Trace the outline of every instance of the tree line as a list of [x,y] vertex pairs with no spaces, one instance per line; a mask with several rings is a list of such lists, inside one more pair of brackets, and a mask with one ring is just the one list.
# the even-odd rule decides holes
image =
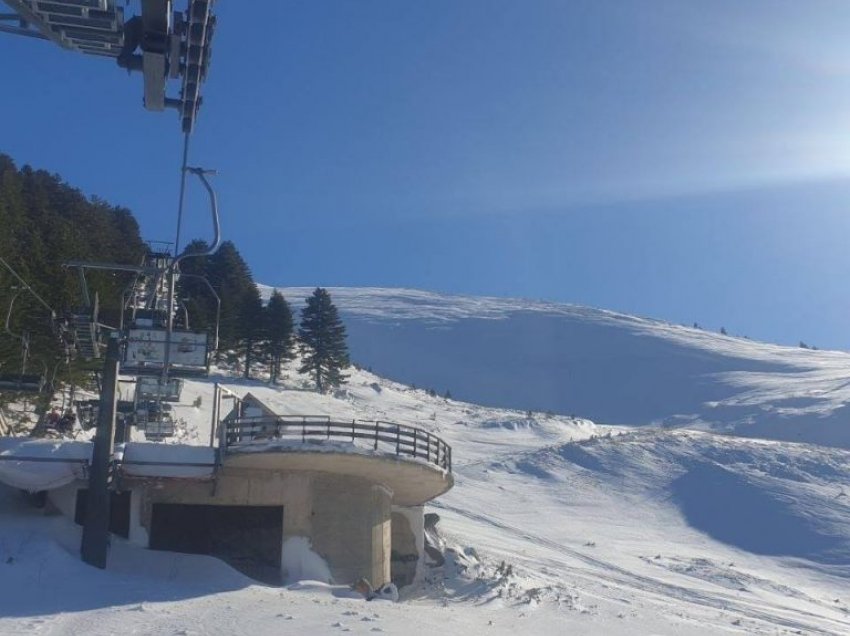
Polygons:
[[[343,370],[349,366],[345,327],[326,289],[317,287],[300,313],[300,321],[297,327],[291,306],[279,291],[274,290],[265,306],[247,263],[231,241],[225,241],[213,255],[189,258],[182,261],[178,291],[184,296],[190,321],[189,328],[212,333],[218,316],[219,324],[219,358],[229,352],[243,362],[243,376],[249,379],[255,367],[266,367],[271,382],[279,381],[282,364],[295,358],[297,350],[302,356],[301,373],[310,374],[320,392],[339,385],[346,380]],[[186,247],[186,253],[202,253],[209,247],[204,241],[195,240]],[[214,288],[220,300],[220,306],[208,289],[203,278]]]
[[[95,260],[138,265],[145,251],[137,222],[128,209],[111,205],[96,197],[88,197],[63,181],[60,176],[26,166],[18,168],[10,157],[0,153],[0,255],[59,315],[64,310],[72,310],[82,305],[78,272],[62,266],[70,260]],[[40,374],[56,370],[57,382],[77,379],[88,373],[81,361],[63,365],[64,352],[48,311],[27,292],[4,266],[0,266],[0,375],[15,375],[21,372],[22,344],[5,331],[5,320],[11,304],[10,330],[17,335],[28,334],[30,344],[27,372]],[[129,282],[129,275],[89,272],[87,281],[92,291],[98,293],[104,322],[117,321],[121,291]]]
[[[78,272],[63,265],[69,261],[78,260],[140,265],[147,250],[136,220],[129,209],[111,205],[98,197],[88,197],[56,175],[26,166],[18,168],[10,157],[0,153],[0,256],[61,316],[81,309],[82,301]],[[303,373],[309,373],[321,391],[344,381],[343,369],[349,365],[343,324],[325,289],[317,289],[302,311],[297,326],[289,303],[276,291],[265,306],[247,264],[233,243],[225,241],[214,255],[183,260],[178,291],[189,316],[187,328],[211,333],[216,323],[217,303],[204,282],[195,276],[205,277],[221,299],[220,351],[233,352],[243,361],[246,378],[259,366],[266,365],[273,382],[279,379],[282,365],[301,351]],[[64,352],[48,311],[20,287],[12,275],[0,265],[0,375],[13,375],[21,371],[21,343],[5,333],[4,323],[12,298],[16,296],[9,326],[13,333],[30,335],[28,372],[40,373],[58,368],[57,381],[80,381],[99,365],[77,360],[68,365],[62,364]],[[121,294],[131,281],[132,274],[88,271],[86,277],[91,292],[99,294],[100,322],[118,324]],[[207,247],[201,240],[188,244],[186,251],[202,251]]]

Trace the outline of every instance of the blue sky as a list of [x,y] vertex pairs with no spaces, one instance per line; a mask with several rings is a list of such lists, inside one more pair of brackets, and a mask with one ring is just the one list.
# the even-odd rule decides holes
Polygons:
[[[220,0],[212,67],[191,152],[192,163],[217,168],[224,230],[246,256],[258,281],[275,285],[356,285],[420,287],[439,291],[543,298],[593,305],[792,344],[802,340],[824,347],[849,347],[850,263],[850,4],[842,1],[533,0],[301,1],[249,3]],[[133,209],[148,239],[173,239],[181,142],[176,113],[150,113],[141,108],[141,77],[128,75],[109,62],[66,52],[46,43],[0,34],[0,57],[4,62],[0,148],[18,161],[57,172],[76,187]],[[203,192],[191,186],[186,236],[209,236]]]

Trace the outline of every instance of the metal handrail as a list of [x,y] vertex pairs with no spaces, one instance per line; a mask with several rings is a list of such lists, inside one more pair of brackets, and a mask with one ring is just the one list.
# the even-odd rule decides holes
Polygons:
[[86,459],[73,458],[28,456],[6,455],[0,455],[0,461],[36,462],[41,463],[69,463],[86,465],[90,465],[90,460]]
[[274,417],[262,416],[239,418],[222,422],[220,446],[225,452],[234,445],[280,439],[301,439],[302,443],[322,441],[329,441],[333,438],[347,440],[353,443],[357,440],[367,440],[375,451],[381,449],[399,456],[406,456],[424,460],[451,472],[451,447],[439,437],[423,429],[380,420],[372,421],[362,420],[332,421],[329,416],[283,415]]

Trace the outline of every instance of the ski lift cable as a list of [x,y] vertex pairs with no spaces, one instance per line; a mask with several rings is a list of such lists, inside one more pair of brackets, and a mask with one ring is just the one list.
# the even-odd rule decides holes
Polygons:
[[3,264],[6,268],[20,283],[26,290],[36,298],[36,300],[50,312],[52,318],[55,318],[56,314],[52,307],[37,294],[32,288],[9,264],[6,260],[0,257],[0,264]]
[[186,181],[189,143],[190,136],[188,132],[184,135],[183,155],[181,169],[181,178],[179,194],[178,212],[176,238],[174,248],[174,256],[176,257],[179,253],[180,238],[184,204]]

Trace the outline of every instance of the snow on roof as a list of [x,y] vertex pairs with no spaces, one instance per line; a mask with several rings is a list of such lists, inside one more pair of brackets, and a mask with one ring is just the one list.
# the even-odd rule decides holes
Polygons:
[[93,445],[89,442],[33,440],[29,438],[8,437],[0,439],[0,481],[13,487],[31,492],[56,488],[84,477],[86,464],[91,460]]
[[207,446],[192,445],[131,442],[116,450],[116,458],[120,461],[123,473],[128,476],[141,477],[189,478],[210,477],[214,473],[215,458],[215,450]]

